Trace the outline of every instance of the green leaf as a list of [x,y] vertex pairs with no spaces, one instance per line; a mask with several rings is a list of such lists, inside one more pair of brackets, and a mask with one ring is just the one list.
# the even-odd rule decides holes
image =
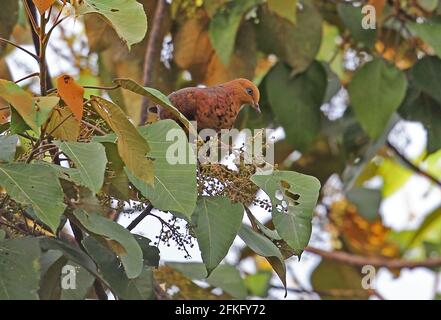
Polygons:
[[0,300],[34,300],[38,299],[37,291],[39,287],[40,273],[40,263],[39,265],[40,250],[38,242],[31,238],[17,238],[10,240],[0,241]]
[[128,278],[120,264],[118,258],[109,250],[92,237],[87,237],[82,242],[87,251],[97,264],[101,275],[110,285],[113,291],[120,298],[128,300],[145,300],[153,298],[153,274],[151,268],[146,266],[143,266],[140,274],[134,278]]
[[297,10],[297,20],[295,25],[269,10],[267,6],[262,6],[258,12],[259,22],[256,26],[257,30],[257,39],[259,49],[266,53],[274,53],[282,60],[289,64],[295,73],[304,72],[314,60],[320,48],[322,33],[322,16],[311,0],[299,0],[302,9]]
[[168,97],[156,89],[147,87],[143,87],[138,84],[134,81],[129,79],[117,79],[113,81],[119,85],[123,88],[138,94],[146,97],[155,103],[166,109],[179,119],[182,124],[191,132],[196,136],[196,132],[194,128],[185,116],[177,109],[173,106]]
[[314,62],[305,72],[292,77],[290,68],[286,65],[282,63],[278,63],[270,72],[267,77],[266,86],[267,94],[276,119],[284,128],[288,141],[297,149],[304,152],[312,143],[315,139],[320,129],[320,117],[321,113],[320,108],[323,101],[327,85],[327,75],[325,70],[319,62]]
[[281,17],[286,19],[292,23],[294,24],[296,23],[297,1],[298,0],[269,0],[267,1],[269,10],[273,11],[275,13]]
[[[59,103],[59,97],[34,97],[29,93],[13,82],[8,80],[0,79],[0,97],[4,99],[12,105],[12,106],[31,129],[38,133],[42,124],[44,124],[53,108]],[[21,131],[24,126],[20,124],[19,129],[14,129],[15,133],[19,133],[17,130]]]
[[414,82],[416,88],[421,90],[432,97],[440,103],[441,103],[441,61],[438,57],[432,56],[426,56],[420,60],[412,67],[411,72],[411,76]]
[[138,243],[143,253],[144,266],[145,265],[153,267],[157,267],[159,266],[160,254],[158,247],[150,245],[151,241],[151,240],[142,236],[135,234],[133,234],[133,235],[135,239]]
[[95,13],[100,14],[115,30],[120,38],[126,43],[129,48],[134,44],[141,42],[144,38],[147,32],[147,17],[144,11],[143,5],[135,0],[83,0],[76,8],[76,13],[82,15],[82,14]]
[[105,172],[107,161],[105,149],[102,145],[96,142],[83,143],[75,142],[64,142],[58,144],[59,149],[72,160],[77,168],[78,168],[83,185],[89,188],[93,193],[98,193],[103,185]]
[[13,161],[15,156],[17,143],[18,141],[18,136],[16,135],[4,135],[0,136],[0,162],[9,162]]
[[251,180],[258,186],[270,197],[272,205],[272,217],[274,225],[279,234],[294,251],[296,255],[300,255],[309,242],[312,227],[311,222],[315,206],[318,198],[320,187],[320,182],[314,177],[290,171],[275,171],[270,175],[252,175]]
[[93,96],[91,102],[94,108],[98,113],[107,123],[118,136],[117,144],[119,154],[130,172],[143,182],[153,185],[154,179],[153,162],[147,158],[147,153],[151,150],[147,142],[140,134],[121,109],[114,104],[102,98]]
[[378,175],[380,175],[383,180],[383,185],[382,192],[383,198],[387,197],[391,195],[400,189],[408,180],[412,176],[413,172],[407,168],[404,167],[398,163],[393,160],[385,158],[381,163],[377,171]]
[[61,295],[60,300],[84,300],[87,296],[95,280],[95,279],[85,268],[78,264],[68,260],[67,264],[74,267],[76,271],[76,289],[61,289]]
[[244,279],[245,284],[248,290],[252,296],[265,297],[268,295],[268,291],[270,287],[270,281],[272,277],[272,273],[268,271],[258,271],[257,273],[249,275]]
[[363,46],[370,48],[374,46],[376,39],[376,29],[364,29],[362,26],[362,20],[364,17],[361,7],[356,7],[351,4],[345,3],[339,3],[337,6],[338,13],[344,24],[351,34],[355,40]]
[[426,217],[419,227],[413,234],[408,243],[406,249],[412,248],[421,245],[425,241],[434,240],[439,243],[440,238],[441,222],[441,207],[439,207],[428,215]]
[[108,161],[108,170],[106,173],[105,182],[103,187],[103,191],[115,198],[123,200],[128,200],[130,188],[129,187],[129,181],[124,169],[125,165],[118,153],[117,145],[116,145],[114,140],[112,143],[108,142],[101,142],[105,148],[106,154]]
[[54,250],[49,250],[41,255],[40,261],[41,267],[41,276],[39,292],[38,292],[40,300],[59,300],[61,296],[61,276],[62,268],[67,264],[67,260],[60,251]]
[[270,240],[266,237],[258,233],[248,226],[246,225],[242,225],[238,232],[238,235],[250,248],[252,250],[259,255],[264,257],[268,257],[273,256],[279,259],[283,262],[283,258],[279,250],[275,244]]
[[38,164],[41,165],[46,166],[52,169],[60,180],[61,179],[71,182],[80,186],[84,183],[81,177],[79,169],[75,168],[68,168],[42,161],[39,161]]
[[39,129],[34,116],[35,112],[34,107],[34,101],[32,95],[24,90],[19,86],[13,82],[8,80],[0,79],[0,97],[4,99],[11,104],[14,109],[18,112],[23,119],[34,131],[38,131]]
[[441,17],[437,16],[432,18],[428,18],[427,20],[422,23],[412,22],[408,22],[407,25],[412,32],[413,32],[426,43],[433,48],[437,56],[441,59],[441,43],[440,39],[441,29]]
[[202,280],[206,278],[207,277],[207,273],[205,265],[203,263],[193,262],[186,263],[182,262],[166,262],[166,266],[167,265],[171,267],[185,275],[187,277],[191,279],[198,280]]
[[33,98],[34,102],[35,116],[34,114],[35,120],[35,122],[38,127],[42,126],[45,123],[55,106],[58,105],[60,99],[58,97],[48,96],[46,97],[37,97]]
[[358,212],[365,218],[371,222],[379,217],[378,213],[382,198],[381,197],[381,192],[378,190],[356,187],[347,192],[347,196],[348,200],[354,204],[357,208]]
[[[318,292],[323,291],[320,295],[322,299],[367,299],[370,294],[368,290],[364,290],[361,285],[363,275],[359,269],[341,262],[329,260],[322,260],[318,267],[314,271],[311,277],[311,281],[313,289]],[[355,292],[350,297],[346,296],[338,296],[338,290],[351,290]],[[335,296],[326,294],[327,291],[331,291],[333,290],[337,290],[337,294]]]
[[409,90],[405,100],[401,106],[400,105],[399,113],[404,119],[408,120],[421,122],[424,127],[427,131],[427,149],[428,153],[433,153],[440,149],[441,149],[441,139],[439,138],[441,135],[441,104],[431,97],[426,94],[419,92],[419,90]]
[[228,65],[235,46],[237,32],[243,16],[252,8],[263,1],[259,0],[243,0],[241,1],[236,1],[228,2],[226,6],[218,10],[211,20],[209,27],[209,34],[212,45],[215,49],[217,54],[224,65]]
[[111,220],[96,214],[90,214],[82,210],[78,209],[74,211],[74,216],[79,222],[88,232],[101,237],[97,237],[105,240],[107,246],[118,255],[123,265],[128,278],[132,279],[138,277],[142,271],[143,260],[142,255],[142,251],[138,243],[129,231],[117,223]]
[[[173,211],[181,213],[188,217],[192,214],[196,205],[197,196],[196,175],[196,165],[194,161],[189,161],[185,156],[182,163],[178,162],[176,163],[170,158],[175,155],[169,154],[177,145],[180,153],[186,154],[192,152],[185,135],[181,128],[172,120],[162,120],[150,125],[139,128],[139,132],[148,143],[151,148],[148,156],[154,159],[154,185],[151,186],[136,178],[132,173],[127,171],[128,178],[133,184],[152,204],[156,208],[165,211]],[[169,141],[168,135],[174,132],[178,137],[177,141]]]
[[350,100],[356,117],[367,134],[374,139],[378,138],[384,131],[392,115],[396,110],[404,99],[407,86],[407,81],[404,73],[385,61],[377,58],[365,64],[355,72],[352,80],[348,86]]
[[[9,39],[14,27],[18,20],[19,12],[19,0],[2,0],[2,9],[0,12],[0,37],[5,39]],[[5,46],[2,42],[0,45],[0,55],[2,55]]]
[[203,260],[209,274],[215,269],[226,255],[233,242],[242,223],[243,213],[243,208],[241,204],[231,202],[228,198],[220,197],[213,197],[203,196],[198,201],[197,206],[193,214],[192,219]]
[[245,299],[247,295],[247,291],[244,283],[239,271],[234,266],[226,264],[222,264],[217,267],[206,280],[211,285],[215,287],[219,287],[227,293],[237,299]]
[[73,262],[81,266],[85,269],[92,275],[101,281],[106,287],[110,287],[109,283],[105,280],[97,270],[96,266],[94,262],[85,252],[78,248],[66,242],[53,238],[39,238],[40,247],[43,251],[56,250],[60,251],[68,260]]
[[238,235],[245,243],[249,248],[257,254],[266,258],[276,273],[285,287],[285,294],[287,293],[286,288],[286,267],[281,253],[277,246],[273,242],[263,235],[255,231],[251,228],[243,224],[239,230]]
[[21,116],[17,111],[15,108],[10,108],[11,112],[10,131],[11,134],[15,134],[22,133],[26,131],[31,129],[26,123]]
[[60,218],[63,213],[65,208],[63,192],[57,176],[54,170],[47,166],[39,164],[11,163],[10,164],[0,165],[0,185],[4,187],[9,195],[16,201],[24,205],[31,205],[37,216],[40,220],[46,224],[55,232],[60,222]]

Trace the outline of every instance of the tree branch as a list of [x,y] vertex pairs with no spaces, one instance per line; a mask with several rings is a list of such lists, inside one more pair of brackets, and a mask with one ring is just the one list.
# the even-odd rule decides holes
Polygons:
[[[144,86],[149,86],[152,81],[153,73],[155,62],[155,58],[160,51],[162,43],[162,40],[160,36],[160,30],[162,21],[165,15],[167,4],[166,0],[158,0],[156,8],[155,13],[153,24],[150,32],[144,59],[143,80]],[[147,120],[148,116],[148,107],[149,101],[145,96],[142,103],[140,125],[144,125]]]
[[411,261],[403,259],[391,259],[379,257],[368,257],[356,255],[341,251],[327,251],[313,247],[308,246],[305,250],[320,256],[325,259],[337,261],[352,265],[362,267],[360,266],[371,265],[375,267],[385,267],[391,269],[400,269],[407,268],[411,269],[421,267],[430,268],[437,267],[441,266],[441,257],[435,258],[431,258],[421,261]]
[[[324,296],[329,296],[337,298],[345,298],[349,299],[358,298],[364,298],[368,295],[376,295],[379,299],[384,300],[375,290],[371,289],[363,290],[365,289],[340,289],[316,290],[308,290],[301,288],[287,288],[287,291],[292,293],[301,294],[315,295]],[[281,290],[286,290],[283,286],[272,285],[271,288]]]
[[[40,36],[37,32],[37,30],[41,32],[40,27],[31,28],[33,43],[35,48],[36,54],[39,58],[40,68],[43,64],[45,69],[42,75],[41,73],[41,67],[40,70],[40,79],[45,79],[45,83],[43,86],[47,91],[53,88],[50,74],[45,61],[40,61],[43,59],[45,60],[45,53],[41,58],[42,53],[41,53]],[[33,26],[37,20],[37,11],[35,6],[32,0],[24,0],[25,7],[28,15],[29,20]]]
[[131,231],[146,217],[150,214],[153,208],[153,207],[150,203],[141,213],[141,214],[132,221],[126,229],[130,231]]
[[38,56],[28,50],[13,42],[7,39],[1,38],[0,37],[0,42],[3,42],[11,45],[20,50],[21,50],[26,53],[32,57],[36,60],[38,61]]
[[392,150],[393,150],[396,155],[411,169],[418,174],[428,179],[432,182],[436,184],[437,186],[441,187],[441,181],[439,180],[435,177],[423,170],[418,166],[416,165],[402,154],[393,144],[388,141],[387,142],[387,146]]

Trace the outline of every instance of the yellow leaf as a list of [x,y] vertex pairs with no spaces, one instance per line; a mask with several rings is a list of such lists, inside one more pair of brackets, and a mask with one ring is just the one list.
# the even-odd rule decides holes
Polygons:
[[83,114],[83,104],[84,88],[77,84],[71,76],[67,75],[62,75],[57,78],[57,87],[59,96],[60,96],[71,110],[78,121],[81,121]]
[[77,141],[80,131],[80,122],[72,116],[72,114],[69,109],[65,108],[56,108],[52,113],[52,115],[48,124],[47,131],[52,132],[52,136],[55,138],[66,141]]
[[136,177],[153,186],[154,182],[153,163],[151,159],[147,158],[147,153],[151,150],[147,142],[129,120],[122,110],[116,105],[100,97],[92,96],[91,104],[101,117],[103,118],[116,134],[118,138],[117,143],[118,152],[129,171],[133,173]]

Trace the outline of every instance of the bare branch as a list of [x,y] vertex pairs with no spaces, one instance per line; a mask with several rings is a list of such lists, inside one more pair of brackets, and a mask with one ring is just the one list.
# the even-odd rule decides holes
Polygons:
[[[162,39],[160,37],[160,31],[161,23],[165,15],[167,4],[166,0],[158,0],[155,12],[154,20],[153,25],[150,32],[146,50],[144,62],[143,81],[144,86],[149,86],[151,84],[155,62],[155,58],[160,51],[162,43]],[[149,101],[145,96],[142,103],[140,125],[144,125],[147,120],[148,114],[148,105]]]
[[421,267],[430,268],[437,267],[441,266],[441,257],[435,258],[431,258],[421,261],[411,261],[404,259],[391,259],[380,257],[368,257],[356,255],[341,251],[327,251],[309,246],[304,250],[318,255],[325,259],[331,260],[338,261],[352,265],[362,267],[360,266],[371,265],[375,267],[385,267],[391,269],[398,269],[409,268],[411,269]]

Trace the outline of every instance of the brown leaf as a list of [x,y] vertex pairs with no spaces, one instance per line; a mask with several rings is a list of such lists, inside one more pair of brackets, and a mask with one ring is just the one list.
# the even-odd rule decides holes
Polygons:
[[8,122],[10,114],[10,109],[7,105],[7,104],[4,100],[0,98],[0,125]]
[[376,10],[376,16],[377,18],[381,17],[382,12],[386,4],[386,0],[369,0],[368,4],[374,6]]
[[81,121],[83,114],[83,104],[84,88],[77,84],[71,76],[67,75],[62,75],[57,78],[57,86],[59,95],[64,101],[71,110],[78,121]]
[[191,19],[186,20],[179,28],[176,34],[173,36],[174,40],[174,60],[179,67],[183,69],[188,69],[192,74],[196,81],[204,77],[208,65],[214,53],[214,49],[211,45],[207,29],[208,27],[209,20],[204,11],[199,10],[197,14]]
[[54,4],[55,0],[32,0],[35,5],[40,13],[41,14],[45,13],[50,7]]

